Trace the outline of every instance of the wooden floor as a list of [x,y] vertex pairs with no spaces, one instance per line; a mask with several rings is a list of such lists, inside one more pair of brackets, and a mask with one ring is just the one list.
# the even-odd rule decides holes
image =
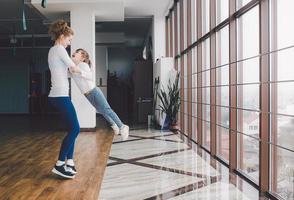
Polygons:
[[61,142],[65,134],[63,131],[58,131],[42,130],[27,131],[20,128],[15,128],[19,124],[14,124],[15,127],[9,127],[12,129],[0,130],[0,199],[3,200],[24,200],[45,199],[64,200],[69,199],[84,200],[97,200],[100,188],[109,153],[112,145],[113,134],[108,128],[103,127],[94,132],[81,132],[76,142],[75,153],[75,161],[78,172],[74,180],[67,180],[61,179],[50,172],[57,159]]

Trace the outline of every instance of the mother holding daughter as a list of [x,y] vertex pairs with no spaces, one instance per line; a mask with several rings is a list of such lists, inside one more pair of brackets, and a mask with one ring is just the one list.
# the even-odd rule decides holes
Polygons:
[[88,53],[81,49],[78,49],[73,56],[73,60],[70,58],[66,50],[67,46],[70,45],[73,38],[74,33],[64,20],[58,20],[51,25],[48,32],[51,36],[54,42],[54,46],[50,48],[48,55],[48,62],[51,75],[51,88],[48,97],[49,102],[60,112],[65,121],[68,133],[63,140],[60,150],[58,159],[52,171],[54,173],[65,178],[73,178],[77,172],[73,160],[75,141],[80,131],[80,127],[75,109],[69,97],[68,69],[72,74],[73,78],[82,92],[97,110],[99,112],[110,122],[111,126],[116,134],[121,134],[123,140],[127,139],[129,132],[129,127],[121,122],[117,115],[113,112],[99,88],[96,88],[93,79],[93,75],[90,66],[90,62]]

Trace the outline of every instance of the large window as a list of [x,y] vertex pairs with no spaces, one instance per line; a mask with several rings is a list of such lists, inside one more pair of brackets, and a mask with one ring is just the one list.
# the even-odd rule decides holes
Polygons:
[[270,23],[271,25],[271,50],[276,52],[271,54],[271,72],[270,76],[271,80],[271,144],[271,191],[286,199],[293,199],[294,181],[294,66],[294,36],[294,27],[290,25],[292,20],[294,17],[294,1],[290,0],[270,0],[271,19]]
[[237,75],[238,84],[237,91],[237,119],[238,151],[238,168],[257,182],[258,182],[259,172],[259,57],[253,57],[259,55],[259,7],[257,6],[238,18],[238,27],[237,32],[238,37],[237,50],[238,54]]
[[229,161],[229,27],[227,26],[217,32],[216,37],[216,124],[217,146],[217,155],[227,162]]
[[[178,47],[175,56],[176,69],[181,70],[181,100],[182,104],[179,116],[180,130],[211,153],[226,163],[231,169],[235,170],[262,191],[281,199],[294,200],[294,27],[291,22],[294,18],[294,0],[264,0],[260,1],[252,0],[180,0],[175,2],[177,11],[177,16],[174,9],[169,14],[166,25],[168,41],[166,49],[172,49]],[[189,25],[187,22],[191,22],[191,33],[187,33]],[[188,38],[191,34],[192,44],[188,44]],[[177,35],[169,32],[173,29]],[[191,129],[187,128],[192,121]],[[191,14],[187,14],[190,8]],[[231,11],[229,15],[229,7]]]

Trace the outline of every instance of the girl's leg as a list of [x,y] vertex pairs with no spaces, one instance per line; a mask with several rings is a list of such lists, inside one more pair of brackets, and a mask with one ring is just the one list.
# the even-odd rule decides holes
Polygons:
[[120,129],[123,125],[123,124],[117,115],[111,108],[107,101],[102,92],[99,88],[94,88],[88,96],[87,94],[87,98],[90,102],[96,109],[97,112],[103,115],[106,120],[112,125],[116,124]]

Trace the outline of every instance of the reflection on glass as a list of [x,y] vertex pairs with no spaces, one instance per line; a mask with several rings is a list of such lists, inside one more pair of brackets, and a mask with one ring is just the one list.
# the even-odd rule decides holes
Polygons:
[[202,129],[203,133],[203,142],[204,146],[208,149],[210,149],[210,123],[203,121],[203,131]]
[[238,108],[251,109],[255,110],[259,110],[259,84],[254,84],[250,85],[240,85],[237,87],[238,105],[237,103]]
[[239,47],[237,48],[238,54],[238,60],[255,56],[259,55],[259,6],[256,6],[250,10],[243,15],[237,20],[238,24],[237,28],[238,36],[237,38]]
[[240,169],[250,177],[254,179],[258,183],[259,171],[259,117],[259,113],[257,112],[246,111],[242,110],[238,110],[237,114],[238,146],[239,151],[238,156],[238,168]]
[[226,64],[230,63],[229,62],[229,27],[228,25],[226,26],[216,33],[216,65],[218,66]]
[[219,126],[216,126],[217,138],[217,155],[220,156],[223,160],[228,162],[229,160],[229,129],[224,128]]

